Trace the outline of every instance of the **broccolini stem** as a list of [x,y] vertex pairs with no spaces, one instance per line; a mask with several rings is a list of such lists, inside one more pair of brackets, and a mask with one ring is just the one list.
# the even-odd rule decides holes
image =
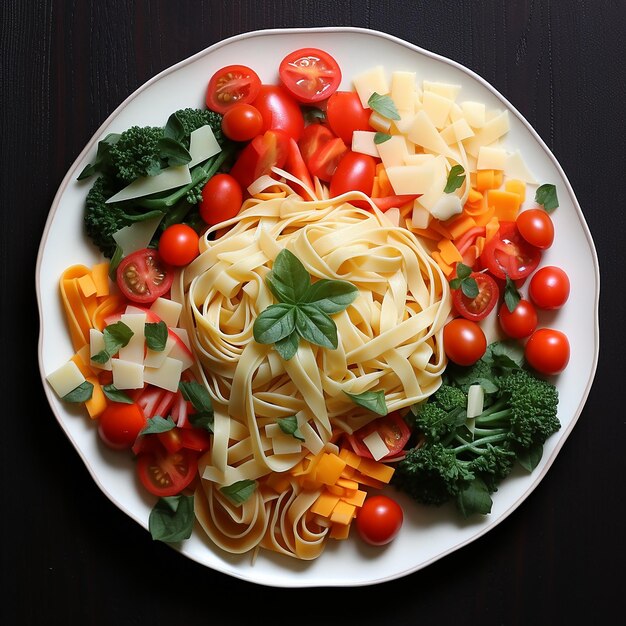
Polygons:
[[496,443],[505,441],[507,438],[506,432],[494,435],[484,437],[477,441],[473,442],[469,442],[457,435],[456,439],[463,444],[457,447],[453,450],[456,455],[462,452],[468,450],[478,454],[482,454],[486,452],[481,446],[483,446],[488,443]]

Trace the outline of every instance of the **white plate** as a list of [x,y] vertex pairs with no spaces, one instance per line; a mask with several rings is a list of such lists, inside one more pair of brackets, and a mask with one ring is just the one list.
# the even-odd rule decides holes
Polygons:
[[119,132],[134,124],[163,125],[172,111],[189,106],[202,107],[207,79],[221,66],[238,63],[252,66],[264,82],[276,82],[278,62],[290,51],[310,45],[327,50],[337,59],[343,71],[342,89],[350,89],[350,77],[379,63],[389,70],[416,71],[418,79],[461,84],[460,98],[483,101],[489,108],[509,109],[511,127],[506,143],[511,149],[519,148],[540,181],[557,184],[560,206],[553,215],[557,235],[553,247],[544,255],[543,264],[560,264],[573,279],[570,300],[560,312],[542,318],[541,323],[561,328],[570,338],[572,350],[570,366],[558,378],[561,430],[547,441],[541,465],[530,475],[517,474],[505,480],[495,495],[492,513],[479,520],[462,522],[451,508],[424,508],[400,496],[407,517],[401,533],[387,548],[369,548],[356,539],[331,543],[317,561],[303,563],[264,551],[253,565],[249,556],[238,557],[221,553],[197,532],[179,547],[181,553],[198,562],[234,577],[271,586],[296,587],[369,585],[401,577],[424,567],[483,535],[516,509],[541,481],[578,419],[595,375],[599,346],[598,310],[599,270],[594,245],[576,197],[562,169],[539,136],[507,100],[481,78],[460,65],[384,33],[364,29],[338,28],[271,30],[246,33],[221,42],[162,72],[142,86],[114,111],[83,150],[66,175],[53,202],[39,249],[36,281],[41,323],[39,358],[42,381],[55,416],[98,485],[115,504],[146,529],[152,501],[136,486],[131,456],[107,450],[100,444],[93,425],[81,410],[72,411],[57,398],[42,377],[68,360],[72,350],[58,294],[58,281],[63,270],[72,263],[94,263],[99,257],[82,233],[82,214],[85,195],[91,182],[77,183],[76,178],[85,165],[93,160],[98,140],[109,132]]

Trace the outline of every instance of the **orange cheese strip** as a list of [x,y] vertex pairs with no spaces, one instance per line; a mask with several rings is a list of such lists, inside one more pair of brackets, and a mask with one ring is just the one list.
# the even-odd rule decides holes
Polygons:
[[97,294],[97,289],[92,277],[91,274],[86,274],[76,279],[82,295],[86,298],[90,298],[89,297]]
[[322,492],[311,508],[311,512],[326,518],[330,518],[331,513],[340,500],[340,497],[326,492]]
[[332,525],[332,526],[329,534],[330,538],[337,540],[344,540],[348,538],[350,530],[350,525],[345,525],[336,523]]
[[436,250],[431,252],[431,255],[445,275],[448,277],[451,275],[454,270],[454,268],[443,260],[442,255]]
[[350,524],[356,513],[356,508],[355,506],[344,501],[339,501],[333,509],[330,518],[332,523],[346,525]]
[[367,496],[367,492],[362,490],[357,490],[353,495],[342,498],[343,501],[353,505],[358,508],[362,507],[365,500]]
[[450,266],[458,262],[462,262],[463,258],[462,256],[454,244],[448,239],[442,239],[437,244],[442,258],[444,262]]
[[110,289],[108,273],[110,265],[109,262],[104,262],[93,265],[91,269],[91,275],[96,288],[96,296],[101,297],[108,296],[110,293]]
[[467,231],[476,226],[474,218],[466,213],[461,213],[460,215],[446,222],[446,226],[453,240],[457,239],[467,232]]
[[501,221],[515,221],[519,212],[521,204],[520,196],[516,193],[496,189],[487,191],[489,206],[493,206],[495,210],[495,216]]
[[107,407],[108,402],[101,385],[96,376],[90,376],[85,379],[93,385],[93,389],[92,396],[89,400],[85,401],[85,406],[91,418],[94,419],[98,418]]
[[[383,483],[388,483],[391,479],[394,472],[394,468],[386,464],[375,461],[371,459],[363,458],[359,467],[359,471],[362,476],[367,476]],[[363,482],[361,479],[359,482]]]
[[515,179],[510,179],[506,181],[504,186],[506,191],[518,194],[520,197],[521,203],[525,202],[526,196],[526,183],[523,181]]
[[325,485],[334,485],[337,481],[346,465],[346,462],[337,455],[323,452],[315,470],[315,479]]

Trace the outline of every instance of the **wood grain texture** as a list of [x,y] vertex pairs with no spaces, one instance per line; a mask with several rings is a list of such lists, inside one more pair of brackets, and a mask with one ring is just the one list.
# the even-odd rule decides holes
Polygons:
[[[625,56],[626,4],[620,0],[410,0],[398,1],[316,0],[225,1],[177,0],[3,0],[0,4],[0,142],[2,153],[0,219],[1,331],[9,372],[2,375],[3,421],[0,462],[3,485],[0,523],[1,624],[244,624],[257,621],[260,605],[276,623],[292,623],[289,602],[304,608],[298,623],[419,624],[458,624],[507,625],[583,623],[614,624],[623,591],[625,461],[623,451],[626,422],[620,394],[626,350],[623,331],[624,299],[624,156],[626,84]],[[96,129],[127,96],[158,72],[226,37],[255,29],[335,25],[357,26],[384,31],[462,63],[489,81],[530,121],[560,161],[578,197],[598,249],[602,276],[600,364],[587,406],[547,476],[521,508],[481,539],[413,575],[372,588],[282,591],[241,582],[199,566],[151,538],[104,497],[56,423],[44,396],[36,365],[38,318],[34,287],[36,255],[50,205],[66,171]]]

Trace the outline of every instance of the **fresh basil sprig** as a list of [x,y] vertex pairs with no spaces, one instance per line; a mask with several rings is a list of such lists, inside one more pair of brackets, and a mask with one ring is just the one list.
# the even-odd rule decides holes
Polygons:
[[354,403],[382,416],[387,415],[388,411],[385,399],[384,391],[381,390],[377,391],[366,391],[359,394],[353,394],[343,391]]
[[283,359],[288,360],[294,356],[297,350],[300,337],[312,344],[331,349],[336,349],[338,345],[337,328],[330,315],[343,311],[355,300],[358,294],[358,289],[347,281],[323,279],[313,283],[306,269],[296,256],[284,248],[277,256],[272,269],[266,278],[267,285],[279,302],[271,305],[261,312],[254,323],[253,332],[255,341],[262,344],[273,344]]
[[520,294],[513,280],[507,275],[505,284],[504,293],[504,301],[509,311],[513,312],[517,306],[521,298]]
[[294,415],[283,418],[278,418],[277,422],[282,432],[288,435],[292,435],[293,437],[301,441],[305,440],[298,426],[297,417]]
[[144,327],[145,338],[147,347],[154,351],[161,352],[165,349],[169,333],[168,328],[165,322],[161,320],[161,321],[153,323],[146,323]]
[[214,413],[211,398],[205,386],[195,381],[179,381],[179,388],[184,399],[190,402],[196,412],[189,414],[189,420],[194,427],[201,428],[206,430],[211,433],[213,432],[214,420]]
[[95,362],[101,364],[105,363],[115,354],[119,351],[119,349],[126,346],[134,334],[130,327],[123,322],[119,321],[105,327],[103,333],[105,349],[90,358]]
[[473,269],[461,262],[456,263],[456,277],[450,280],[450,287],[453,289],[457,289],[461,288],[463,294],[469,298],[475,298],[479,292],[477,281],[471,276]]
[[457,164],[450,169],[444,189],[444,193],[448,194],[452,193],[462,185],[466,177],[465,171],[462,166]]
[[388,95],[382,95],[375,92],[374,91],[368,100],[368,107],[375,111],[384,117],[393,120],[400,120],[401,118],[398,112],[395,104],[392,98]]
[[555,184],[546,184],[539,185],[536,191],[535,196],[535,202],[543,206],[545,210],[549,213],[553,212],[559,205],[557,193]]
[[93,390],[94,386],[90,381],[85,380],[78,386],[71,391],[62,398],[65,402],[76,403],[80,403],[85,402],[91,398],[93,394]]
[[153,539],[169,543],[175,543],[188,539],[191,535],[195,519],[194,510],[194,495],[180,495],[160,498],[151,511],[149,518],[149,530]]
[[253,494],[256,489],[257,484],[255,480],[247,479],[243,479],[229,485],[221,487],[220,491],[230,499],[234,503],[238,505],[244,502]]

